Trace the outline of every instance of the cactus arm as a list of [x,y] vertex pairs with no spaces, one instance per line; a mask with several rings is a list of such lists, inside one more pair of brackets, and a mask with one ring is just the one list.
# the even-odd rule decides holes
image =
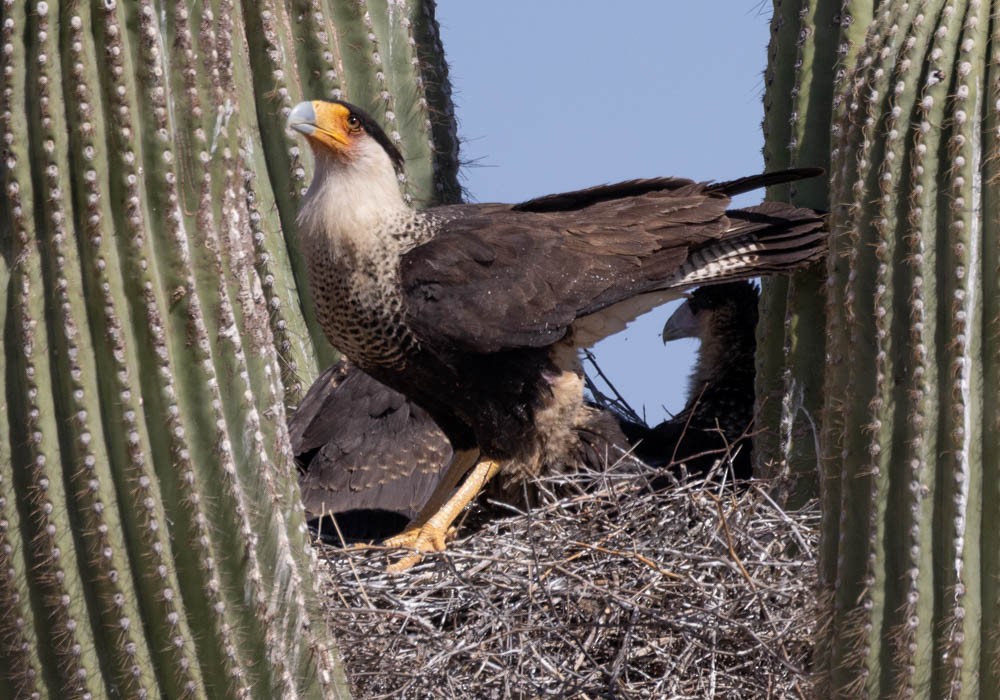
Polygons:
[[[822,400],[820,375],[811,375],[797,369],[815,366],[818,359],[826,356],[827,335],[803,330],[801,326],[813,323],[824,314],[824,283],[822,270],[818,267],[793,275],[788,281],[785,317],[789,326],[787,334],[787,365],[792,371],[784,376],[781,424],[786,435],[787,473],[790,480],[789,504],[803,504],[819,490],[818,439]],[[829,1],[812,4],[802,14],[792,98],[791,130],[787,153],[789,166],[819,166],[829,171],[829,127],[832,102],[828,76],[834,72],[837,59],[838,37],[834,32],[819,30],[826,27],[837,27],[842,3]],[[789,189],[787,200],[802,206],[825,210],[830,208],[827,177],[804,181]]]
[[[331,3],[328,14],[333,18],[335,42],[341,78],[335,94],[367,108],[377,116],[406,159],[404,189],[407,197],[417,206],[459,201],[460,190],[457,183],[457,140],[447,137],[452,134],[450,92],[431,3],[421,2],[407,3],[396,0],[360,0],[350,3]],[[439,133],[444,139],[440,147],[434,143]]]
[[[842,503],[845,497],[845,476],[839,467],[845,429],[844,416],[847,406],[846,396],[825,389],[831,386],[849,386],[850,365],[847,359],[850,347],[845,333],[827,334],[823,379],[824,393],[820,439],[820,459],[821,473],[820,490],[823,530],[829,535],[821,539],[820,566],[820,584],[828,592],[833,590],[836,579],[843,520]],[[835,158],[838,152],[848,152],[858,147],[857,137],[842,127],[852,104],[844,96],[849,86],[850,68],[858,62],[858,55],[863,50],[866,31],[873,17],[873,7],[870,1],[844,2],[839,17],[839,22],[831,32],[837,35],[837,62],[832,73],[830,147],[831,155],[830,178],[831,186],[830,203],[838,203],[831,213],[834,227],[839,207],[851,200],[851,189],[843,190],[840,184],[848,179]],[[827,328],[847,328],[848,320],[843,282],[848,273],[849,245],[843,243],[849,239],[835,235],[831,237],[831,253],[828,257],[825,288],[826,304],[823,314]],[[828,659],[833,650],[824,648],[828,638],[821,637],[819,657]],[[837,249],[838,244],[844,244],[843,249]]]
[[[815,320],[825,317],[824,272],[818,267],[792,276],[789,282],[786,316],[790,323],[788,362],[791,373],[786,375],[781,423],[790,432],[788,443],[788,472],[792,479],[790,504],[804,503],[818,491],[819,472],[818,435],[823,398],[821,376],[803,371],[827,356],[827,334],[806,331]],[[840,39],[836,32],[820,30],[827,27],[837,27],[842,8],[835,2],[818,3],[802,15],[804,24],[797,61],[797,80],[793,92],[792,132],[789,147],[791,165],[819,165],[829,171],[830,131],[828,127],[832,106],[832,94],[828,77],[835,73]],[[797,184],[789,194],[793,203],[819,209],[829,210],[828,179],[817,178]]]
[[[997,499],[997,295],[996,114],[995,3],[978,0],[900,0],[843,11],[852,21],[840,27],[842,64],[835,81],[831,159],[832,240],[827,276],[825,391],[820,435],[823,503],[821,565],[822,604],[828,604],[816,654],[820,696],[986,698],[1000,690],[997,566],[1000,558],[990,526],[1000,515]],[[808,332],[809,325],[795,326],[795,314],[784,307],[768,327],[787,326],[794,337]],[[787,372],[794,382],[804,375],[790,351]],[[804,0],[802,18],[818,12],[823,2]],[[788,458],[794,463],[799,435],[791,431]],[[802,128],[804,138],[817,130]]]
[[946,80],[940,99],[946,103],[946,120],[939,122],[942,145],[938,179],[944,198],[938,210],[944,219],[937,248],[942,284],[939,293],[943,308],[940,397],[941,419],[939,445],[943,446],[938,496],[944,527],[940,528],[939,554],[945,564],[936,583],[941,607],[936,669],[942,670],[938,686],[943,694],[954,688],[975,689],[978,684],[978,657],[981,634],[980,535],[982,528],[981,512],[972,499],[982,492],[981,440],[984,436],[973,428],[980,423],[982,406],[980,274],[982,164],[981,117],[983,113],[981,87],[985,71],[990,3],[973,1],[958,7],[944,6],[930,57],[932,71],[940,59]]
[[[784,373],[789,348],[786,343],[786,316],[788,280],[784,278],[762,280],[762,292],[760,304],[760,322],[757,329],[756,384],[757,401],[755,425],[767,427],[754,437],[755,474],[782,475],[788,470],[784,455],[789,427],[782,421],[785,384]],[[765,139],[764,160],[767,169],[781,169],[789,164],[788,146],[791,142],[791,108],[788,98],[795,84],[797,38],[800,32],[800,10],[797,3],[783,0],[775,0],[770,26],[771,37],[768,48],[768,61],[765,73],[764,118],[762,125]],[[790,196],[786,185],[770,188],[769,196],[781,199]]]
[[[45,329],[34,320],[39,307],[31,302],[38,295],[40,274],[33,231],[34,212],[26,114],[12,108],[15,95],[25,95],[28,59],[36,56],[19,38],[26,33],[27,8],[5,3],[0,27],[5,65],[1,76],[3,107],[0,111],[5,157],[4,197],[0,205],[4,220],[0,233],[6,275],[3,340],[4,350],[13,350],[4,368],[5,432],[9,438],[9,460],[0,461],[4,517],[2,561],[3,611],[14,624],[6,626],[1,637],[4,648],[2,667],[10,683],[2,685],[4,697],[23,697],[48,685],[62,689],[66,683],[52,668],[78,673],[81,665],[52,642],[52,629],[59,626],[65,635],[64,608],[37,625],[32,612],[35,596],[64,594],[56,585],[61,582],[51,559],[41,555],[42,548],[50,544],[56,529],[46,527],[47,504],[38,485],[45,476],[45,454],[55,450],[52,411],[41,412],[51,407],[51,396],[39,393],[34,373],[40,364],[37,349],[46,347]],[[7,398],[19,395],[28,399],[17,404]],[[19,497],[30,486],[31,499]],[[26,469],[15,471],[14,464],[28,465]],[[35,643],[39,638],[50,642],[44,646]]]
[[[853,557],[843,561],[843,551],[872,551],[877,547],[880,522],[875,504],[885,485],[882,476],[871,463],[870,444],[881,436],[881,422],[870,415],[872,408],[881,404],[877,359],[884,351],[877,336],[876,311],[880,302],[875,297],[876,286],[886,282],[874,280],[877,274],[885,269],[878,259],[884,244],[874,223],[880,213],[877,209],[871,215],[853,219],[835,234],[842,237],[835,253],[846,257],[846,285],[842,296],[847,340],[843,345],[845,352],[846,390],[838,399],[837,411],[846,427],[839,448],[844,460],[839,471],[842,488],[839,507],[838,566],[834,583],[835,597],[834,627],[844,632],[838,636],[832,653],[833,685],[848,692],[861,693],[871,677],[868,656],[861,651],[871,648],[865,635],[881,628],[881,609],[871,602],[872,591],[878,591],[872,557]],[[859,198],[867,185],[877,185],[879,175],[870,144],[877,122],[872,115],[884,99],[888,76],[884,75],[879,83],[852,95],[848,109],[852,120],[859,125],[856,148],[868,155],[859,159],[848,181],[851,194],[848,207],[855,211],[864,208],[868,201]],[[881,48],[882,33],[860,52],[876,55]]]
[[[239,8],[223,0],[207,4],[104,3],[4,4],[0,16],[5,57],[0,118],[4,155],[0,239],[3,255],[4,391],[0,481],[0,674],[0,697],[30,693],[290,697],[339,696],[344,686],[322,621],[284,424],[286,367],[314,363],[308,339],[285,355],[303,325],[282,244],[273,252],[280,221],[257,134],[257,104],[248,97],[259,80],[235,55],[247,51]],[[284,319],[275,320],[276,299],[288,299]],[[279,186],[303,180],[293,171]]]
[[[983,435],[995,437],[982,442],[981,517],[985,527],[982,532],[982,626],[984,631],[979,659],[981,689],[984,697],[1000,696],[1000,578],[990,573],[1000,571],[1000,544],[997,529],[991,525],[1000,522],[1000,441],[994,438],[1000,434],[1000,234],[1000,201],[996,189],[986,185],[1000,181],[1000,108],[995,102],[1000,84],[1000,61],[995,54],[990,57],[986,67],[984,120],[982,132],[982,207],[981,224],[983,228],[982,264],[982,312],[983,402],[980,429]],[[1000,28],[992,22],[990,41],[994,46],[1000,38]]]
[[[391,128],[401,131],[401,148],[407,160],[408,191],[418,206],[460,202],[460,191],[457,186],[458,154],[447,69],[431,3],[406,3],[396,0],[372,1],[367,5],[374,18],[373,26],[385,61],[387,86],[391,95],[387,104],[387,121]],[[434,114],[447,114],[447,119],[431,119]],[[404,124],[419,127],[403,129]],[[441,148],[437,142],[439,136],[443,140]]]
[[[413,202],[420,207],[435,203],[433,141],[428,136],[432,131],[426,107],[426,99],[421,68],[416,55],[412,23],[404,4],[389,0],[382,1],[368,0],[368,16],[372,21],[371,29],[377,40],[384,91],[378,96],[384,103],[384,119],[390,135],[400,148],[406,159],[406,189]],[[420,123],[423,127],[418,131],[401,129],[405,123]]]
[[[36,225],[59,225],[49,218],[62,201],[58,188],[60,170],[47,167],[57,155],[56,143],[31,139],[28,123],[46,107],[51,77],[58,67],[52,65],[49,7],[5,6],[3,24],[11,29],[9,37],[25,37],[23,49],[16,54],[5,53],[4,97],[6,193],[11,219],[4,257],[12,263],[8,302],[7,346],[21,347],[6,370],[8,390],[28,399],[8,406],[13,443],[9,482],[21,496],[14,499],[23,529],[19,532],[26,554],[26,581],[31,590],[31,607],[43,605],[45,600],[59,601],[46,619],[35,618],[34,630],[48,645],[37,649],[45,684],[67,693],[95,692],[99,669],[90,628],[71,527],[64,517],[65,488],[57,455],[61,448],[54,395],[45,386],[53,343],[66,338],[50,340],[43,279],[56,264],[44,265]],[[24,118],[13,117],[12,103],[20,94],[34,96],[25,106]],[[49,137],[53,126],[47,122]]]
[[[817,489],[816,453],[809,439],[791,440],[792,432],[814,433],[819,421],[820,383],[794,380],[798,373],[784,369],[813,365],[816,357],[824,357],[824,335],[816,333],[796,333],[800,319],[822,317],[822,282],[819,274],[806,272],[789,279],[765,280],[762,300],[763,322],[758,330],[758,424],[777,428],[760,433],[755,439],[759,474],[783,476],[784,489],[794,489],[793,502],[802,502]],[[816,2],[802,8],[795,2],[775,2],[764,103],[765,162],[771,170],[801,165],[828,167],[828,130],[831,87],[823,78],[832,73],[838,50],[835,33],[829,32],[842,8],[840,2]],[[811,181],[770,188],[768,197],[822,209],[828,208],[825,180],[818,178]]]
[[432,144],[434,195],[434,202],[442,204],[459,203],[462,198],[462,190],[458,183],[459,159],[459,142],[447,64],[433,4],[422,2],[409,5],[409,36],[415,46],[411,65],[415,68],[419,67],[421,73],[418,83],[425,92],[424,99],[417,99],[417,108],[425,124],[430,124],[430,136]]
[[[324,623],[285,424],[285,405],[295,402],[301,381],[334,353],[309,319],[309,303],[296,283],[295,243],[285,244],[308,169],[284,132],[285,111],[300,95],[297,64],[340,69],[337,47],[324,52],[316,42],[335,33],[319,2],[305,19],[282,3],[187,2],[23,3],[5,0],[0,5],[4,63],[0,79],[0,177],[6,195],[0,205],[0,316],[4,323],[0,477],[0,698],[39,695],[304,698],[342,696],[346,686]],[[428,103],[418,43],[433,39],[433,9],[398,1],[373,5],[374,30],[361,15],[344,33],[367,31],[404,54],[387,54],[385,82],[394,101],[419,117],[399,125],[400,139],[434,166],[455,161],[455,153],[439,153],[429,134],[454,132],[438,123],[451,106]],[[452,175],[424,168],[409,186],[429,193]],[[336,89],[337,71],[328,69],[303,81]],[[446,80],[434,99],[448,100]],[[381,80],[363,71],[351,80]],[[415,29],[410,17],[430,18]]]
[[[765,162],[770,169],[809,164],[826,165],[829,161],[828,120],[836,102],[832,81],[827,76],[837,75],[842,80],[858,49],[872,11],[871,1],[803,2],[776,0],[772,17],[764,107]],[[814,491],[815,453],[810,439],[792,440],[792,430],[798,415],[799,431],[812,434],[821,403],[817,382],[805,381],[811,374],[793,368],[814,366],[818,356],[836,364],[836,348],[824,347],[826,338],[816,330],[815,321],[822,318],[820,281],[816,274],[804,273],[789,280],[780,278],[763,281],[757,362],[757,423],[768,428],[754,438],[758,473],[783,476],[786,481],[794,475],[797,502]],[[769,189],[770,198],[821,208],[829,208],[825,182],[818,180],[797,184],[793,193],[789,184]],[[839,482],[827,473],[820,488],[824,502],[839,504]],[[807,319],[812,332],[795,332],[802,319]],[[794,466],[787,461],[789,450],[795,450]],[[824,514],[837,512],[835,508],[824,508]]]
[[[871,420],[882,429],[871,433],[867,449],[873,472],[879,475],[885,497],[879,504],[876,523],[871,525],[875,538],[869,546],[870,556],[888,563],[878,575],[872,588],[884,587],[884,621],[878,633],[892,640],[892,651],[875,637],[867,641],[873,649],[881,649],[880,665],[892,670],[881,675],[881,693],[902,697],[929,683],[932,664],[930,644],[933,594],[922,577],[892,576],[891,571],[925,572],[933,566],[919,546],[921,529],[929,513],[925,499],[928,458],[918,427],[926,414],[927,386],[921,372],[912,374],[912,382],[895,382],[892,378],[907,376],[906,365],[920,366],[926,360],[917,352],[907,353],[905,349],[923,347],[924,318],[907,318],[908,299],[923,296],[923,274],[918,265],[924,252],[914,247],[920,235],[897,236],[895,231],[920,230],[919,217],[924,204],[915,169],[921,167],[921,149],[903,137],[921,91],[921,74],[909,67],[922,61],[917,51],[928,42],[934,26],[918,21],[919,8],[894,19],[898,55],[884,90],[887,100],[881,109],[887,116],[881,132],[887,134],[878,182],[871,185],[879,191],[879,206],[873,217],[879,239],[875,249],[879,265],[874,304],[878,347],[877,362],[879,395],[871,407]],[[903,454],[907,472],[906,488],[892,477],[897,454]],[[900,605],[885,604],[889,601],[906,601]]]

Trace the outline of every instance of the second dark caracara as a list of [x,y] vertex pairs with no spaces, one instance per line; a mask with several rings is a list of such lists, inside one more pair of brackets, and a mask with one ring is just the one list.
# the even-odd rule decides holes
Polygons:
[[[445,475],[453,454],[450,442],[428,413],[404,396],[377,381],[343,359],[321,373],[289,420],[288,425],[292,446],[299,469],[299,485],[307,517],[322,539],[335,544],[378,541],[401,532],[432,494],[436,485]],[[548,472],[566,472],[578,469],[601,470],[628,451],[628,444],[613,413],[588,406],[573,425],[573,438],[562,443],[565,453],[547,455],[558,462],[543,465]],[[520,484],[510,484],[508,489],[490,488],[490,495],[520,508],[531,503],[534,489],[522,489]]]
[[[759,292],[751,282],[743,281],[700,287],[677,309],[664,326],[663,342],[694,336],[700,340],[698,355],[690,378],[687,403],[678,414],[652,428],[623,419],[620,424],[630,442],[635,445],[633,454],[647,464],[677,471],[683,462],[689,476],[704,477],[720,462],[731,471],[733,478],[744,481],[752,476],[752,428],[755,392],[755,358]],[[652,481],[653,489],[668,485],[669,478],[657,478]]]
[[[544,197],[517,204],[455,205],[416,210],[407,205],[399,187],[403,156],[372,117],[349,103],[315,101],[296,104],[289,116],[288,126],[305,135],[312,149],[316,167],[298,217],[300,247],[306,259],[319,321],[332,344],[366,372],[424,407],[449,438],[455,453],[448,471],[409,529],[387,543],[424,551],[443,550],[447,529],[462,509],[499,471],[514,479],[535,474],[572,434],[572,423],[585,407],[578,350],[624,328],[632,319],[698,285],[796,269],[822,256],[827,244],[823,215],[776,202],[729,210],[731,195],[819,174],[815,169],[766,174],[714,185],[678,178],[636,180]],[[412,557],[394,568],[412,565]]]

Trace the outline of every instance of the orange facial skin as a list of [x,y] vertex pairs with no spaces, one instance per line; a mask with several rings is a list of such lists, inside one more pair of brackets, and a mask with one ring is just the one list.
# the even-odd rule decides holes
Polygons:
[[351,150],[355,137],[361,134],[363,130],[361,122],[348,108],[341,104],[315,100],[296,105],[289,117],[289,126],[305,135],[313,149],[323,148],[335,154],[345,154]]

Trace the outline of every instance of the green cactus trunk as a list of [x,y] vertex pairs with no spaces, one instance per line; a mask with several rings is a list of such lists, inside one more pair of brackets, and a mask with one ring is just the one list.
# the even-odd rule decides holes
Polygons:
[[[771,163],[806,162],[811,148],[830,144],[832,249],[825,275],[826,308],[786,312],[791,294],[770,285],[761,388],[786,398],[778,415],[768,414],[768,423],[783,426],[771,439],[783,457],[779,466],[789,476],[815,470],[814,445],[819,444],[820,494],[823,506],[821,573],[824,628],[816,651],[820,697],[1000,698],[1000,546],[991,525],[1000,522],[998,435],[1000,431],[1000,286],[1000,164],[998,104],[1000,81],[995,20],[1000,3],[969,0],[841,4],[806,0],[778,4],[772,44],[772,74],[782,76],[779,66],[795,66],[783,83],[769,81],[768,148]],[[822,391],[798,404],[793,388],[812,380],[823,363]],[[816,430],[796,431],[795,410],[810,413]],[[837,73],[828,69],[825,46],[836,46]],[[787,348],[813,347],[801,357]]]
[[457,200],[457,151],[447,78],[431,4],[414,0],[323,2],[24,2],[5,0],[0,7],[0,133],[2,140],[0,219],[3,418],[0,422],[0,697],[321,697],[347,694],[318,602],[313,556],[306,535],[285,424],[285,406],[296,402],[303,384],[334,356],[314,321],[291,229],[307,176],[296,143],[284,130],[284,116],[297,99],[345,94],[387,120],[409,159],[407,190],[418,202]]

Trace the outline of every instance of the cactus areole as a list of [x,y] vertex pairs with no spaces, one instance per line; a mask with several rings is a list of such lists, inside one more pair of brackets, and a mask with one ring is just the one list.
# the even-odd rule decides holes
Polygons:
[[[414,211],[405,201],[398,187],[399,154],[373,118],[346,102],[300,102],[289,115],[289,127],[305,135],[315,155],[316,171],[298,217],[300,245],[308,260],[311,287],[320,323],[331,342],[366,372],[421,404],[444,430],[456,451],[449,472],[410,529],[390,542],[426,551],[441,548],[448,525],[485,482],[500,472],[513,479],[533,475],[574,439],[573,427],[587,421],[593,410],[584,404],[577,351],[621,329],[636,316],[678,296],[689,287],[799,268],[825,251],[825,220],[816,212],[776,203],[727,212],[732,194],[818,174],[815,170],[791,171],[711,185],[678,178],[639,180],[544,197],[519,204],[454,205]],[[464,485],[449,499],[450,493],[468,470]]]

